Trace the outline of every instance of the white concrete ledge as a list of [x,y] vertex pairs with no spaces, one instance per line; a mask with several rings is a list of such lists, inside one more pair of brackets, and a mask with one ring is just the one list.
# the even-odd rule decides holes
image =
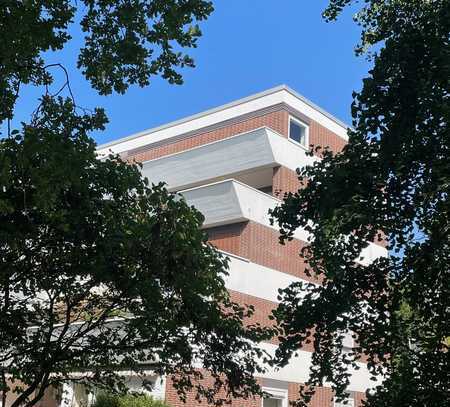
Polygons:
[[[305,383],[309,376],[309,370],[311,366],[311,359],[312,353],[310,352],[299,350],[296,355],[291,358],[288,364],[284,367],[277,369],[269,367],[267,372],[260,377],[290,382]],[[367,365],[363,363],[357,363],[359,369],[357,370],[350,368],[351,377],[350,378],[350,384],[348,390],[353,391],[363,392],[374,387],[382,382],[380,377],[377,382],[370,380],[371,376],[367,368]],[[262,343],[260,345],[269,355],[274,355],[277,346],[272,344]],[[329,387],[329,384],[325,383],[325,386]]]
[[347,130],[348,126],[337,119],[304,97],[285,85],[269,89],[265,91],[185,118],[117,140],[98,146],[99,155],[108,154],[108,152],[119,153],[164,141],[168,141],[178,136],[232,119],[266,108],[284,103],[332,131],[345,140],[347,140]]
[[281,165],[295,171],[297,167],[302,167],[313,163],[316,159],[306,155],[306,149],[296,145],[267,127],[263,127],[251,131],[160,158],[144,162],[142,172],[144,176],[148,178],[150,182],[157,183],[163,181],[167,183],[169,188],[173,190],[184,189],[217,179],[230,178],[236,174],[276,167]]
[[276,303],[278,303],[278,290],[286,288],[291,284],[295,282],[304,281],[299,278],[292,275],[269,268],[243,259],[232,255],[228,255],[230,259],[229,270],[229,274],[225,279],[225,283],[227,288],[234,291]]
[[[273,229],[279,232],[279,227],[276,223],[272,225],[270,221],[269,210],[281,204],[280,200],[276,198],[235,180],[227,180],[189,189],[180,192],[189,204],[197,208],[205,216],[204,227],[212,227],[241,222],[246,221],[253,221]],[[370,264],[379,257],[387,257],[388,253],[385,248],[374,243],[370,243],[361,253],[361,257],[355,260],[362,265],[366,265]],[[307,242],[310,235],[305,230],[298,228],[294,233],[294,238]]]
[[[204,227],[212,227],[241,222],[246,221],[253,221],[278,231],[279,228],[277,224],[272,225],[270,221],[269,210],[274,208],[282,202],[280,200],[242,183],[231,179],[180,191],[188,203],[198,209],[205,216]],[[295,238],[306,241],[307,233],[300,229],[295,232]]]

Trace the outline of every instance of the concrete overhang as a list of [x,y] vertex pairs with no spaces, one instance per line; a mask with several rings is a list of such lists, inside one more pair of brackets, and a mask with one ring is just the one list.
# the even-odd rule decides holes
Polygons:
[[[279,227],[277,223],[270,222],[269,210],[281,204],[280,200],[242,183],[231,179],[181,191],[180,194],[184,197],[188,204],[193,206],[201,212],[205,218],[203,227],[207,228],[247,221],[252,221],[278,231]],[[367,247],[363,249],[359,258],[354,260],[363,265],[371,264],[377,257],[386,257],[388,254],[387,250],[383,247],[374,243],[369,243]],[[301,228],[295,230],[293,237],[302,241],[307,242],[310,234]]]
[[281,166],[294,170],[298,167],[312,164],[316,159],[307,155],[307,150],[277,133],[267,127],[262,127],[251,131],[167,156],[144,162],[142,171],[144,176],[148,178],[150,182],[155,183],[162,181],[166,182],[170,190],[179,190],[195,186],[210,181],[231,178],[237,174]]

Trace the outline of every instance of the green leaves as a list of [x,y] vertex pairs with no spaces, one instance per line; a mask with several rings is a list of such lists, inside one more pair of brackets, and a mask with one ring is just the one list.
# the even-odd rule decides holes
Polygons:
[[163,184],[149,186],[141,177],[139,166],[124,162],[117,156],[97,157],[95,144],[88,133],[104,125],[105,119],[102,110],[90,115],[78,115],[71,100],[44,98],[36,116],[11,138],[0,140],[0,259],[0,351],[3,369],[15,380],[9,391],[20,393],[13,405],[34,405],[43,396],[39,390],[69,380],[73,372],[83,372],[76,379],[88,385],[108,389],[120,387],[124,379],[118,372],[123,369],[140,372],[150,363],[156,374],[173,375],[181,395],[195,387],[203,374],[194,367],[201,361],[216,383],[215,392],[199,382],[196,388],[200,396],[208,397],[210,402],[221,400],[215,393],[225,389],[224,394],[245,395],[260,391],[252,373],[257,369],[260,352],[253,344],[266,334],[260,327],[244,327],[242,319],[253,311],[231,302],[224,284],[228,260],[207,243],[207,236],[201,229],[203,216],[183,200],[167,191]]
[[67,32],[67,27],[72,20],[76,9],[67,0],[36,0],[20,2],[13,0],[5,0],[0,3],[0,31],[2,40],[0,46],[0,122],[13,116],[13,109],[22,85],[31,83],[38,85],[43,85],[50,82],[51,78],[44,68],[45,64],[42,55],[47,50],[60,50],[71,37]]
[[53,78],[45,63],[43,55],[46,51],[60,50],[70,38],[68,29],[76,13],[80,13],[81,27],[85,35],[85,42],[78,57],[78,66],[95,89],[102,95],[110,94],[114,91],[121,94],[125,92],[130,85],[136,84],[142,87],[149,84],[151,76],[159,75],[174,84],[182,84],[181,68],[194,66],[194,60],[182,50],[195,47],[201,32],[197,23],[207,18],[213,11],[212,2],[204,0],[128,0],[124,1],[106,0],[85,0],[77,3],[69,0],[38,0],[19,2],[12,0],[5,0],[0,3],[0,36],[3,40],[0,46],[0,122],[13,117],[14,108],[21,86],[28,84],[39,85],[51,85]]
[[[285,363],[297,348],[297,342],[306,340],[306,333],[314,329],[315,352],[308,386],[319,386],[325,381],[331,381],[338,397],[345,394],[348,367],[362,355],[366,355],[370,372],[384,379],[374,393],[367,393],[366,406],[433,406],[447,403],[450,388],[448,339],[450,322],[449,283],[450,238],[449,231],[450,208],[448,182],[450,172],[449,91],[450,66],[449,62],[450,4],[448,0],[424,1],[366,1],[356,18],[362,27],[361,51],[375,45],[380,48],[372,54],[374,64],[359,93],[355,94],[352,109],[354,130],[349,131],[349,143],[338,155],[325,151],[322,161],[300,171],[299,176],[308,183],[305,188],[286,197],[282,206],[272,212],[282,228],[281,240],[289,239],[296,227],[305,227],[314,236],[302,253],[311,273],[322,278],[322,286],[307,290],[293,285],[282,293],[283,300],[275,315],[282,329],[282,336],[278,353],[281,363]],[[386,235],[391,257],[378,259],[365,268],[354,261],[369,241],[378,241],[381,230]],[[343,328],[355,332],[358,343],[348,360],[333,353],[332,338]],[[333,20],[350,1],[332,1],[325,14],[327,19]],[[299,302],[301,293],[307,295]]]
[[160,75],[171,83],[182,84],[182,76],[176,69],[194,66],[193,61],[190,57],[177,50],[177,48],[195,47],[197,39],[201,34],[199,27],[193,22],[205,19],[214,10],[210,1],[128,1],[124,2],[108,1],[89,1],[85,3],[90,7],[81,22],[82,30],[87,33],[85,47],[81,49],[78,65],[94,87],[102,94],[108,94],[114,91],[124,93],[130,84],[148,85],[151,75]]

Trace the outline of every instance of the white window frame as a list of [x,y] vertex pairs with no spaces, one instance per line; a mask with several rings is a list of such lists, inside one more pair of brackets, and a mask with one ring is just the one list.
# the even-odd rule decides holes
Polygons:
[[[309,125],[293,116],[289,116],[288,127],[288,140],[295,144],[295,145],[300,146],[305,149],[308,150],[309,142]],[[305,143],[304,145],[291,138],[290,131],[290,127],[291,121],[292,121],[298,124],[305,129]]]
[[[288,390],[286,389],[267,387],[263,387],[262,390],[267,393],[271,394],[272,397],[269,398],[272,398],[282,400],[282,404],[281,402],[282,407],[288,407]],[[261,407],[263,407],[264,399],[265,398],[261,398]]]

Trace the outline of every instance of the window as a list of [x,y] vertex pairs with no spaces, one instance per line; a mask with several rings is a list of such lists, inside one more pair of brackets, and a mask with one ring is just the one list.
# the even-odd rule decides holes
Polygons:
[[307,147],[308,139],[308,126],[300,121],[292,117],[290,117],[289,122],[289,139],[290,139],[301,145],[305,147]]
[[268,388],[263,388],[263,391],[270,394],[270,397],[264,398],[263,397],[262,403],[262,407],[286,407],[288,406],[287,399],[288,401],[287,394],[287,390],[282,389]]

